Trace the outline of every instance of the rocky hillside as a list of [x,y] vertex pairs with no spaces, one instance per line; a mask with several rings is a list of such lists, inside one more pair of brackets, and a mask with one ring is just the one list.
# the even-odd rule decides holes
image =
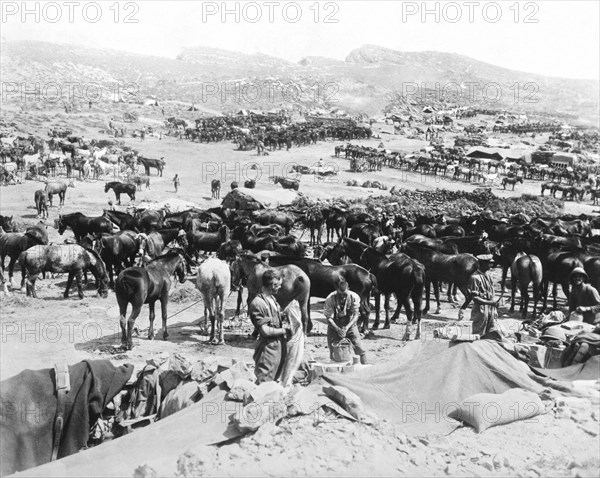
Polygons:
[[[486,108],[505,108],[516,111],[543,112],[554,115],[572,115],[597,123],[599,98],[597,82],[546,77],[509,70],[456,54],[433,52],[402,52],[369,45],[351,51],[345,61],[319,57],[307,57],[297,63],[262,54],[248,54],[204,47],[186,48],[175,59],[39,42],[3,42],[1,72],[4,82],[26,83],[30,91],[36,83],[40,83],[40,94],[56,99],[55,90],[43,88],[49,81],[63,85],[63,97],[69,92],[67,82],[87,83],[101,84],[104,101],[112,101],[116,96],[128,101],[141,101],[148,95],[155,95],[161,101],[182,101],[187,104],[195,103],[202,108],[220,111],[232,111],[242,108],[266,110],[288,106],[300,111],[338,108],[354,113],[379,114],[384,111],[408,112],[419,111],[422,106],[430,105],[439,109],[459,105],[469,105]],[[499,93],[493,88],[487,89],[488,99],[483,95],[483,86],[493,82],[498,85],[501,95],[497,102],[489,101]],[[21,95],[8,95],[8,101],[22,101]],[[408,84],[417,85],[418,89],[409,96]],[[75,98],[83,101],[82,92],[75,89]],[[515,84],[519,84],[519,96],[515,99]],[[450,83],[451,87],[442,92],[441,87]]]

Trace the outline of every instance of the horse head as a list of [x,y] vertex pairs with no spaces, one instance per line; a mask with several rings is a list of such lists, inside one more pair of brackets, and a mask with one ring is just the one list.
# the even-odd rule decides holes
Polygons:
[[59,215],[58,219],[55,220],[55,226],[58,230],[59,234],[63,235],[62,234],[66,231],[67,225],[64,221],[64,217],[63,215]]
[[175,269],[174,273],[180,283],[182,284],[186,282],[186,273],[191,270],[190,266],[185,256],[183,251],[177,253],[180,259]]
[[110,189],[111,187],[108,182],[105,183],[104,192],[107,193]]

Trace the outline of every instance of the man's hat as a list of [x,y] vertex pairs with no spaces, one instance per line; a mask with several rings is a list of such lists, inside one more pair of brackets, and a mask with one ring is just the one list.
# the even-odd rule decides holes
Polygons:
[[583,268],[579,267],[577,267],[573,269],[569,275],[569,281],[576,275],[582,275],[587,282],[589,279],[588,275]]

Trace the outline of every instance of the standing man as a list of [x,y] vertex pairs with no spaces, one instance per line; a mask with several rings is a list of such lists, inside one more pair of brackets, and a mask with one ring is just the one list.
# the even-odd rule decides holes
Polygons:
[[258,331],[259,335],[254,354],[256,382],[259,383],[278,380],[281,375],[286,355],[286,336],[292,333],[292,327],[288,324],[282,325],[281,309],[275,297],[283,282],[276,270],[270,269],[265,271],[262,277],[262,291],[252,300],[248,311],[251,321]]
[[587,283],[589,279],[588,275],[583,268],[579,267],[573,269],[569,276],[569,280],[571,285],[571,289],[569,299],[569,314],[574,312],[583,315],[583,321],[589,324],[600,325],[600,317],[596,318],[600,310],[600,295],[596,289],[591,284]]
[[[471,320],[473,323],[472,334],[479,334],[481,338],[491,339],[502,341],[502,335],[497,327],[496,320],[498,316],[498,306],[499,300],[495,300],[494,285],[493,280],[489,271],[492,265],[493,257],[490,253],[477,256],[479,264],[479,270],[472,275],[469,284],[468,288],[471,293],[465,304],[465,308],[473,299],[473,305],[471,313]],[[459,310],[459,320],[464,319],[464,309]]]
[[180,185],[180,180],[178,176],[178,174],[176,174],[173,179],[173,182],[176,194],[178,191],[178,189]]
[[367,360],[366,351],[363,349],[358,328],[356,324],[359,317],[360,297],[355,293],[349,290],[348,283],[342,279],[338,285],[337,290],[331,293],[326,299],[324,309],[324,314],[328,324],[327,337],[328,345],[330,352],[330,358],[332,358],[332,345],[347,337],[350,340],[354,348],[355,354],[360,356],[361,364],[367,364]]

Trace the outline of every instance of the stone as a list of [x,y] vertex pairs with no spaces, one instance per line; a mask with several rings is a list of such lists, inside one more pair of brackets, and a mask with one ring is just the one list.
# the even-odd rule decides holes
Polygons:
[[478,462],[478,464],[484,468],[490,471],[494,471],[494,466],[492,458],[488,456],[481,458]]
[[588,398],[574,397],[560,397],[556,402],[557,407],[567,407],[581,409],[589,409],[591,406],[591,402]]
[[259,428],[256,432],[254,436],[254,441],[259,445],[263,446],[267,446],[273,443],[273,437],[275,433],[276,425],[272,422],[267,422]]

